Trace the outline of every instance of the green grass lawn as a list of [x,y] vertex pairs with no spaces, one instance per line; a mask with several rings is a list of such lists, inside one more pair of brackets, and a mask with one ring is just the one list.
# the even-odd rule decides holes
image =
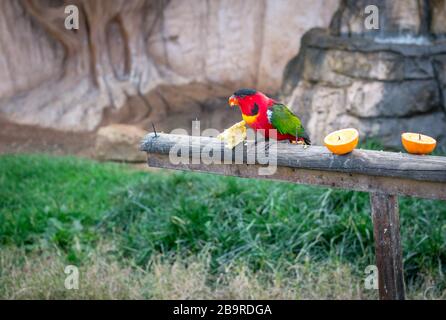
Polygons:
[[[376,298],[377,291],[364,289],[364,269],[374,262],[373,236],[368,194],[266,181],[167,171],[141,172],[124,165],[108,164],[68,157],[53,157],[42,155],[7,155],[0,158],[0,298],[288,298]],[[400,197],[400,211],[405,274],[408,297],[446,299],[446,202]],[[80,291],[64,290],[64,266],[70,264],[79,265],[81,273]]]

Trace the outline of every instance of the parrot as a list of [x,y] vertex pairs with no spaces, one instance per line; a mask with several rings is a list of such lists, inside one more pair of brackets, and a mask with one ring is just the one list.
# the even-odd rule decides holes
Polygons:
[[252,89],[239,89],[228,100],[230,107],[238,106],[241,111],[243,120],[255,131],[262,129],[261,133],[263,133],[266,139],[269,139],[269,129],[277,129],[277,140],[288,140],[292,143],[311,145],[311,141],[304,128],[299,118],[284,104],[278,102],[259,91]]

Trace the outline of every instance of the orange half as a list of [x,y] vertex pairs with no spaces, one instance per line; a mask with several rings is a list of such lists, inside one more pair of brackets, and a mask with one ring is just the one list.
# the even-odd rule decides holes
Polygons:
[[351,152],[357,146],[359,139],[359,134],[357,130],[353,128],[348,128],[336,131],[335,131],[327,135],[324,139],[324,143],[327,148],[333,153],[339,155],[345,154]]
[[403,133],[401,136],[403,146],[408,153],[415,154],[429,154],[435,149],[436,145],[436,140],[429,136],[417,133]]

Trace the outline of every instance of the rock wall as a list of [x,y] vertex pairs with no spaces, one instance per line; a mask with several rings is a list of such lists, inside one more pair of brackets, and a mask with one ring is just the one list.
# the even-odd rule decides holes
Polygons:
[[[0,0],[0,116],[15,122],[65,130],[93,130],[103,124],[113,122],[135,123],[147,127],[150,122],[155,122],[159,128],[168,130],[179,126],[190,127],[190,121],[196,118],[207,118],[203,126],[221,128],[239,118],[239,114],[217,111],[227,105],[225,99],[234,89],[245,86],[255,87],[272,94],[278,91],[286,63],[298,52],[301,34],[313,26],[327,26],[338,5],[338,0],[216,0],[212,1],[200,0],[77,0],[73,1],[27,0]],[[75,3],[80,11],[80,28],[76,32],[64,29],[65,5]]]
[[[376,137],[387,146],[396,147],[401,146],[400,137],[401,132],[423,132],[436,138],[440,145],[446,146],[446,109],[445,105],[446,65],[446,43],[443,30],[438,27],[438,16],[444,15],[445,1],[424,1],[422,6],[418,6],[418,1],[404,0],[380,1],[341,1],[340,8],[334,16],[330,29],[312,29],[303,36],[300,53],[288,64],[285,74],[283,86],[283,98],[288,100],[291,107],[301,115],[312,138],[317,144],[321,144],[325,135],[334,130],[347,127],[359,128],[362,136]],[[364,9],[366,5],[375,3],[380,10],[380,30],[364,30]]]

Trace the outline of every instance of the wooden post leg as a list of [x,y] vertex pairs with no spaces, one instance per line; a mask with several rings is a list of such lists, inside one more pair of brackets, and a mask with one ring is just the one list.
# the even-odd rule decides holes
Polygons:
[[400,232],[398,202],[398,197],[394,195],[370,193],[372,215],[374,230],[375,246],[376,262],[378,270],[378,274],[379,296],[381,300],[405,300],[402,258],[402,252],[400,238]]

